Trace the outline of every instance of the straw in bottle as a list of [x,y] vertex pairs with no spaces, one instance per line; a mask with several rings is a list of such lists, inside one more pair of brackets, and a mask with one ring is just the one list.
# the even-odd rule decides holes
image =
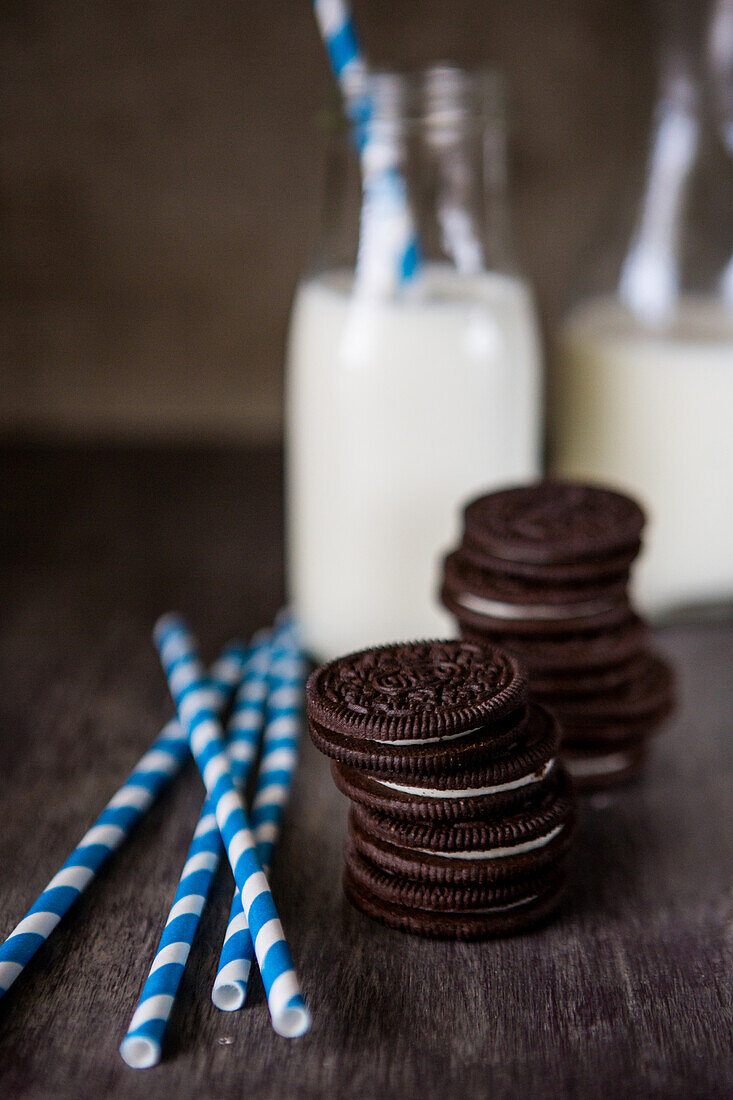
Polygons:
[[400,167],[401,150],[397,124],[399,114],[384,107],[397,106],[393,100],[394,84],[382,84],[390,94],[380,94],[379,125],[373,125],[374,106],[366,89],[368,71],[348,5],[342,0],[313,0],[314,12],[334,74],[343,94],[347,110],[354,126],[360,153],[364,194],[361,231],[356,277],[361,286],[371,293],[388,293],[412,280],[420,269],[419,246],[404,179]]

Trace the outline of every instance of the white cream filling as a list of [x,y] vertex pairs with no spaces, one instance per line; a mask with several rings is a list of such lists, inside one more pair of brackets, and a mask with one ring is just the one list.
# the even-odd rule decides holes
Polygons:
[[495,913],[509,910],[528,905],[537,899],[537,895],[523,899],[507,904],[494,906],[490,908],[479,909],[430,911],[438,915],[444,913],[447,915],[458,915],[466,917],[485,915],[490,915]]
[[478,732],[485,727],[475,727],[475,728],[459,733],[451,735],[443,735],[434,737],[413,739],[385,740],[372,739],[376,744],[380,744],[398,746],[404,746],[421,745],[455,740],[466,737]]
[[606,600],[596,600],[568,605],[544,605],[514,604],[496,601],[468,593],[456,597],[457,602],[470,611],[496,618],[521,620],[544,619],[564,619],[569,620],[595,615],[611,609],[615,606]]
[[443,799],[454,799],[467,798],[501,793],[541,781],[550,772],[555,762],[554,758],[546,763],[540,770],[507,783],[479,788],[445,789],[441,790],[434,788],[422,788],[380,780],[371,780],[378,786],[419,797]]
[[628,766],[633,758],[630,753],[616,752],[600,757],[589,757],[581,759],[565,759],[565,765],[568,772],[574,777],[581,778],[613,773]]
[[416,849],[422,853],[447,859],[480,860],[498,859],[540,848],[550,843],[564,829],[564,824],[560,824],[544,836],[510,846],[478,851],[467,851],[453,852],[437,851],[429,849]]

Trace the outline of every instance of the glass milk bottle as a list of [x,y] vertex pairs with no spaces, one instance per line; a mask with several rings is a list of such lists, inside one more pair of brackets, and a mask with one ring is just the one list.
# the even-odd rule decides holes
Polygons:
[[733,163],[733,3],[712,4],[708,23],[698,29],[697,65],[690,61],[690,52],[674,51],[667,60],[656,110],[642,205],[615,270],[592,285],[564,323],[551,379],[551,469],[555,474],[588,478],[613,484],[637,496],[649,515],[644,549],[634,581],[637,599],[648,613],[667,613],[733,599]]
[[383,74],[368,76],[346,105],[351,124],[342,126],[331,143],[324,225],[318,261],[301,282],[294,300],[288,346],[286,416],[287,549],[290,597],[302,623],[306,644],[319,659],[385,641],[450,634],[453,627],[436,601],[441,556],[456,539],[460,505],[478,491],[534,477],[540,469],[541,363],[531,290],[513,267],[509,249],[503,112],[496,76],[443,66],[412,77]]

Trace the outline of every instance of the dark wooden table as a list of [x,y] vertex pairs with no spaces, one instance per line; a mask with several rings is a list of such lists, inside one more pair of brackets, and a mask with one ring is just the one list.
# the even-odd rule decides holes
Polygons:
[[[347,806],[332,784],[325,761],[306,743],[272,883],[314,1018],[311,1034],[293,1042],[274,1036],[259,986],[242,1012],[222,1015],[210,1005],[209,993],[232,884],[222,872],[196,941],[173,1014],[164,1064],[150,1071],[132,1071],[117,1054],[167,911],[203,793],[192,766],[175,783],[76,906],[0,1004],[0,1096],[19,1097],[362,1097],[720,1097],[733,1095],[730,964],[733,687],[733,627],[711,624],[665,629],[658,641],[679,669],[682,705],[658,744],[643,782],[583,801],[568,899],[560,918],[541,933],[475,945],[426,942],[383,929],[349,908],[340,891],[341,845]],[[125,452],[16,448],[3,453],[0,655],[0,936],[7,934],[67,855],[171,712],[149,633],[157,613],[175,607],[190,615],[210,656],[220,642],[269,622],[282,600],[282,531],[279,455],[272,453]]]

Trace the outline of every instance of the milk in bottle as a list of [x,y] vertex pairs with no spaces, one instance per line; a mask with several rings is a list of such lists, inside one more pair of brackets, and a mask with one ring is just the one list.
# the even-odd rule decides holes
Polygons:
[[532,478],[539,470],[540,406],[540,359],[531,298],[521,279],[492,272],[463,277],[448,267],[428,267],[414,297],[382,302],[361,302],[351,296],[350,276],[335,271],[303,284],[295,302],[290,338],[287,416],[288,456],[289,575],[293,600],[302,621],[307,644],[322,658],[387,640],[446,635],[454,629],[437,599],[440,558],[458,536],[459,504],[481,490]]
[[[723,132],[733,141],[733,116],[726,120],[722,94],[715,110],[715,82],[707,98],[693,75],[696,67],[676,56],[663,71],[650,148],[645,189],[633,231],[608,289],[597,284],[571,311],[562,329],[550,387],[551,469],[554,474],[607,482],[636,497],[649,515],[642,552],[632,580],[636,600],[647,613],[675,613],[713,604],[718,610],[733,598],[733,269],[733,145],[726,154]],[[603,250],[603,268],[610,253],[607,244]],[[733,77],[733,50],[729,59]]]
[[733,597],[733,310],[714,298],[686,297],[678,303],[673,323],[656,330],[643,326],[621,302],[612,298],[591,300],[572,313],[564,327],[553,382],[553,469],[556,474],[610,483],[638,498],[649,515],[643,550],[634,578],[636,597],[646,611],[658,613]]

